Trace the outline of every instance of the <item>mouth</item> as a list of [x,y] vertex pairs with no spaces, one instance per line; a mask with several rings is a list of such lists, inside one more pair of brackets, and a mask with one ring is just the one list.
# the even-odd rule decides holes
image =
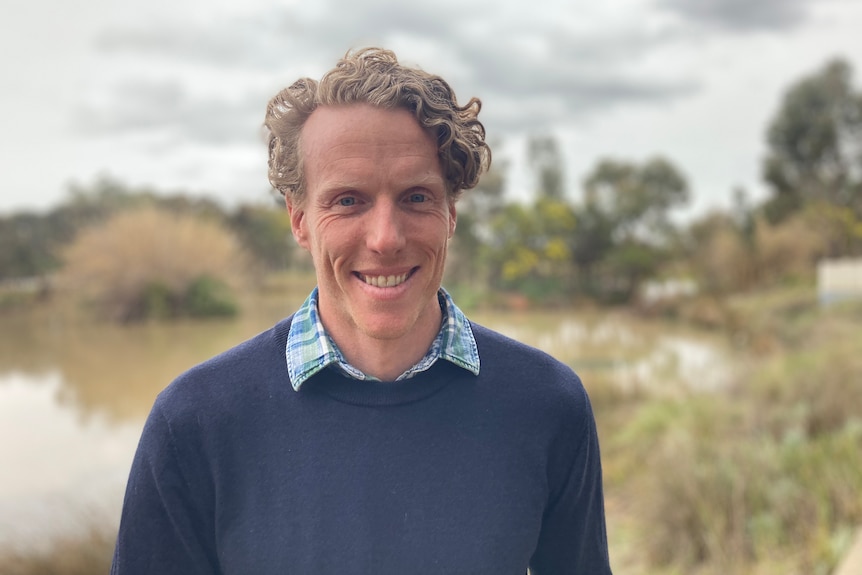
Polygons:
[[355,275],[363,282],[374,287],[383,288],[391,288],[396,287],[404,283],[418,268],[413,268],[406,273],[394,275],[368,275],[356,272]]

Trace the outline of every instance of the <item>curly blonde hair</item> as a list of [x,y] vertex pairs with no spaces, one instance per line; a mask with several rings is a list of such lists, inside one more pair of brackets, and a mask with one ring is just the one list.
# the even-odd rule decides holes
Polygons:
[[379,48],[367,48],[349,52],[318,82],[309,78],[300,79],[278,93],[268,103],[264,125],[268,133],[268,174],[271,185],[283,195],[299,201],[305,194],[300,132],[306,121],[318,106],[365,103],[387,109],[404,108],[414,114],[419,124],[429,130],[436,139],[439,159],[450,197],[454,200],[462,191],[476,186],[480,176],[491,164],[491,151],[485,140],[485,130],[478,117],[482,102],[474,96],[463,106],[459,106],[453,91],[447,82],[438,76],[401,65],[392,51]]

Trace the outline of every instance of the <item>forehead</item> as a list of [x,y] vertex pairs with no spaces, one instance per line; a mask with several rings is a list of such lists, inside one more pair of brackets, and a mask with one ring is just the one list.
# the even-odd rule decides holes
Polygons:
[[302,128],[300,146],[306,173],[322,164],[328,165],[335,161],[340,163],[363,159],[382,162],[396,158],[432,159],[438,163],[436,142],[430,131],[421,127],[413,115],[406,109],[385,109],[366,104],[355,104],[343,106],[322,106],[313,112]]

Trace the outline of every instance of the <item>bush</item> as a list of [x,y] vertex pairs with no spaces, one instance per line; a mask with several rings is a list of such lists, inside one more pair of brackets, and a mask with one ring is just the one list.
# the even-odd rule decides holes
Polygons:
[[201,276],[193,281],[186,292],[184,300],[185,308],[191,316],[200,317],[233,316],[237,313],[238,307],[227,285],[215,278],[208,276]]
[[732,392],[647,403],[615,439],[640,455],[627,470],[632,482],[629,486],[643,526],[645,553],[653,564],[697,573],[748,573],[758,565],[773,565],[774,572],[828,573],[840,558],[852,529],[862,521],[862,385],[862,362],[852,346],[829,344],[802,354],[792,353],[775,358],[767,368],[751,372]]
[[804,281],[813,279],[816,262],[824,253],[825,249],[823,240],[803,217],[799,216],[788,219],[780,225],[771,225],[762,220],[757,223],[755,234],[756,238],[758,269],[761,283],[765,285],[773,285],[780,282]]
[[80,295],[101,314],[116,320],[123,321],[184,316],[221,316],[236,313],[237,309],[231,293],[242,285],[246,267],[239,245],[229,231],[217,221],[193,215],[174,215],[152,207],[119,213],[105,223],[83,230],[63,253],[65,264],[60,276],[60,286]]

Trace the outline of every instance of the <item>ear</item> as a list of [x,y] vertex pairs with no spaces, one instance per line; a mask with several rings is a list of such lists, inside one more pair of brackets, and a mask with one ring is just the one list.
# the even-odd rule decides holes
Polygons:
[[305,213],[301,206],[301,202],[298,202],[288,194],[285,198],[286,207],[289,214],[292,234],[298,244],[302,247],[308,250],[309,246],[307,234],[307,228],[305,220]]

